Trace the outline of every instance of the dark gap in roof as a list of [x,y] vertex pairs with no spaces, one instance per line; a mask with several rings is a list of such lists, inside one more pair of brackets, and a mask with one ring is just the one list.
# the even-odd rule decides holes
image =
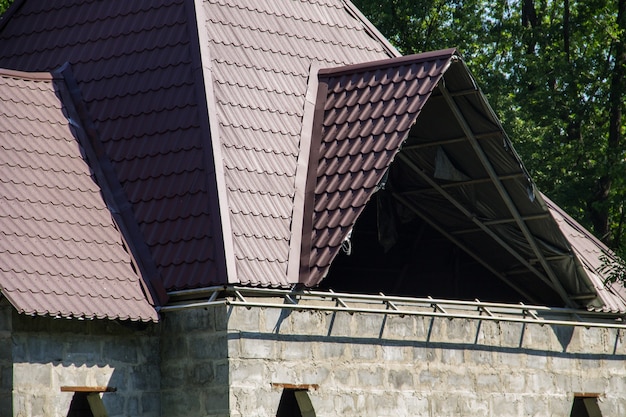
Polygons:
[[324,288],[331,288],[336,291],[374,294],[381,292],[387,295],[445,298],[472,300],[507,302],[528,302],[446,238],[420,219],[416,218],[398,228],[399,235],[396,243],[387,253],[379,242],[377,220],[378,209],[376,202],[379,195],[375,195],[367,206],[354,227],[351,239],[351,256],[341,251],[331,267],[328,276],[320,285]]

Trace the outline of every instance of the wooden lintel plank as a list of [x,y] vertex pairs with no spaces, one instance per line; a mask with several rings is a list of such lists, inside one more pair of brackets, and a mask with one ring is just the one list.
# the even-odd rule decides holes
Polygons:
[[118,388],[107,386],[61,386],[61,392],[81,392],[86,393],[107,392],[116,392]]
[[300,384],[280,383],[271,383],[272,387],[277,388],[287,389],[298,390],[315,390],[319,389],[319,385],[317,384]]

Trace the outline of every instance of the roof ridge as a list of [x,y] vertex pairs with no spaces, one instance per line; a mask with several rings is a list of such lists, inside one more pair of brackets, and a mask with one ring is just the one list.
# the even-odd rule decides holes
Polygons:
[[345,74],[356,74],[378,69],[388,68],[400,65],[405,65],[415,63],[419,63],[439,59],[450,58],[458,54],[456,48],[449,48],[440,50],[422,53],[396,57],[355,64],[346,65],[334,68],[323,68],[319,70],[320,76],[337,76]]
[[[7,78],[16,79],[20,79],[34,81],[50,81],[54,79],[54,75],[48,72],[29,72],[4,68],[0,68],[0,77]],[[26,87],[30,89],[34,90],[37,88],[31,86],[27,84]]]
[[152,305],[165,303],[168,297],[163,286],[160,276],[148,247],[144,240],[126,194],[103,147],[92,119],[82,98],[80,90],[69,65],[67,63],[56,71],[62,79],[67,102],[66,106],[69,118],[76,118],[81,122],[74,127],[92,171],[102,192],[102,198],[108,208],[117,227],[122,241],[128,254],[137,268],[137,275],[146,298]]

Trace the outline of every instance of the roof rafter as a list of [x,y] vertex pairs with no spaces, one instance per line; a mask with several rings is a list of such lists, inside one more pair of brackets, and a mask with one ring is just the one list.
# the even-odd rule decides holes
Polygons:
[[[482,223],[488,226],[506,224],[513,223],[517,221],[513,218],[508,218],[502,219],[486,220]],[[550,217],[549,213],[539,213],[541,214],[521,216],[521,218],[525,221],[542,220]],[[461,229],[451,232],[451,234],[455,235],[480,232],[483,230],[479,228],[472,228],[470,229]]]
[[512,199],[500,180],[498,175],[479,143],[458,105],[447,89],[445,85],[440,85],[440,90],[455,118],[466,135],[468,140],[488,174],[511,214],[515,219],[517,224],[542,266],[554,288],[565,303],[570,307],[574,306],[571,299],[565,289],[559,281],[550,265],[539,248],[536,240],[526,225]]
[[449,233],[435,221],[420,210],[413,204],[401,195],[397,193],[393,193],[393,197],[417,215],[432,227],[464,251],[489,271],[520,294],[530,300],[534,303],[534,297],[523,290],[506,276],[490,266],[490,264],[459,240]]
[[521,255],[507,243],[490,229],[472,213],[468,210],[451,195],[443,189],[421,169],[416,165],[405,155],[401,153],[397,156],[401,160],[410,168],[434,188],[460,211],[465,215],[481,229],[496,241],[500,245],[505,249],[529,270],[550,287],[553,288],[552,282],[543,274],[533,266]]
[[[436,146],[453,144],[458,143],[464,142],[467,138],[464,136],[455,137],[447,139],[430,141],[429,142],[410,145],[402,147],[405,150],[414,150]],[[497,135],[502,135],[502,132],[498,130],[499,131],[488,132],[475,135],[477,139],[487,139]],[[425,138],[422,140],[426,140]]]
[[[465,181],[460,181],[439,185],[444,189],[454,188],[463,186],[472,185],[491,182],[491,178],[480,178],[478,179],[473,179]],[[524,174],[518,173],[507,175],[501,175],[499,178],[504,181],[509,180],[513,180],[524,177]],[[404,192],[404,194],[419,194],[426,193],[432,191],[432,188],[424,188]]]

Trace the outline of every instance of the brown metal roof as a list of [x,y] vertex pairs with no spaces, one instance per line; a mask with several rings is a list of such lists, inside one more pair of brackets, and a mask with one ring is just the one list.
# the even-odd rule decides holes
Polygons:
[[207,107],[200,61],[198,39],[194,35],[193,2],[184,0],[103,2],[56,0],[43,2],[18,0],[0,26],[0,67],[31,71],[51,71],[69,62],[96,129],[134,211],[142,235],[149,248],[165,287],[170,289],[193,287],[226,282],[221,231],[217,202]]
[[263,2],[252,0],[207,0],[199,13],[200,29],[202,38],[206,39],[206,47],[201,50],[211,69],[210,87],[215,97],[216,124],[212,132],[213,137],[219,137],[219,148],[215,151],[224,162],[223,193],[220,200],[231,216],[223,219],[225,227],[232,229],[232,251],[231,281],[254,285],[285,286],[291,284],[287,274],[292,227],[297,162],[301,146],[301,134],[307,84],[311,66],[333,67],[390,57],[391,53],[381,41],[371,36],[365,23],[355,16],[342,0],[314,1],[285,1]]
[[[150,282],[161,281],[168,290],[200,287],[228,282],[283,287],[300,281],[312,285],[319,282],[403,140],[404,147],[390,168],[388,187],[398,205],[428,221],[522,294],[536,295],[550,305],[560,301],[601,307],[620,303],[593,283],[567,237],[554,221],[473,79],[459,59],[447,66],[452,51],[344,67],[394,56],[395,52],[346,0],[318,0],[259,2],[255,0],[173,0],[149,2],[91,2],[18,0],[0,26],[0,66],[29,71],[50,71],[69,60],[80,91],[93,118],[94,131],[104,144],[102,163],[110,159],[139,226],[129,239],[147,243],[148,256],[141,256]],[[316,104],[325,106],[314,130],[310,126]],[[307,185],[312,202],[299,199]],[[302,261],[303,271],[293,272],[293,261]],[[314,98],[318,82],[323,86],[317,104]],[[423,72],[410,70],[419,58]],[[388,138],[385,142],[367,140],[378,135]],[[444,71],[445,85],[436,82]],[[314,166],[306,165],[312,155]]]
[[47,73],[28,73],[0,70],[0,227],[2,235],[0,242],[0,291],[18,311],[33,315],[140,320],[147,321],[158,319],[143,290],[141,279],[135,272],[121,235],[103,198],[105,191],[94,182],[93,171],[84,159],[85,150],[78,138],[85,130],[73,102],[62,101],[71,96],[64,79]]
[[310,192],[304,208],[306,221],[303,230],[302,274],[300,280],[310,286],[315,285],[324,277],[333,259],[348,236],[361,212],[379,184],[424,105],[446,69],[455,53],[454,49],[319,71],[318,112],[314,119],[308,185]]
[[618,283],[605,283],[608,277],[603,269],[604,265],[602,258],[604,256],[617,262],[616,256],[610,249],[544,195],[542,195],[552,216],[558,224],[561,230],[568,240],[577,256],[580,260],[596,291],[600,296],[587,305],[588,309],[610,312],[618,312],[622,313],[626,311],[626,288]]
[[340,0],[261,2],[248,0],[137,2],[76,2],[65,0],[42,2],[19,0],[0,27],[0,66],[30,71],[49,71],[69,61],[99,134],[132,206],[165,286],[171,290],[231,282],[279,286],[288,285],[287,270],[296,169],[307,80],[311,65],[336,66],[384,58],[394,54],[386,41],[382,41],[349,3]]
[[599,291],[571,245],[571,236],[566,236],[552,216],[542,196],[537,190],[498,120],[462,60],[456,57],[446,69],[442,80],[430,97],[410,131],[396,162],[390,168],[387,190],[396,201],[396,211],[404,213],[405,219],[411,216],[421,218],[453,242],[526,299],[549,305],[588,306],[610,306],[621,304],[619,311],[626,311],[626,305],[607,291]]

